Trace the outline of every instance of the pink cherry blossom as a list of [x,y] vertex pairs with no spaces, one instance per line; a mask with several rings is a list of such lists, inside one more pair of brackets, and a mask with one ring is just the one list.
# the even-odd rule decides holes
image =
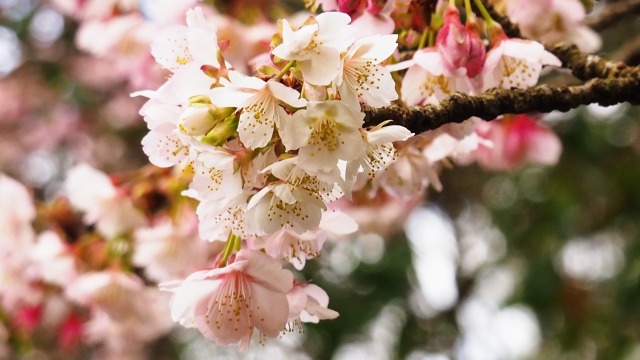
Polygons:
[[0,259],[3,259],[10,254],[20,251],[21,252],[32,244],[34,237],[34,233],[31,223],[35,218],[36,214],[35,207],[31,195],[25,186],[13,179],[5,175],[0,173]]
[[196,327],[208,339],[222,345],[226,345],[239,343],[242,348],[247,348],[255,327],[268,337],[275,337],[283,330],[288,318],[289,308],[287,296],[293,285],[293,275],[287,270],[282,269],[281,264],[269,256],[258,251],[250,250],[241,250],[235,255],[235,259],[225,267],[200,271],[192,274],[184,280],[162,284],[163,289],[173,292],[171,303],[171,313],[173,320],[187,327]]
[[185,276],[199,268],[204,266],[208,258],[207,242],[198,237],[198,222],[193,213],[184,209],[175,222],[165,219],[150,227],[136,229],[134,234],[135,240],[135,249],[132,260],[134,264],[143,268],[147,277],[158,282],[171,280]]
[[65,287],[65,295],[71,300],[90,309],[91,316],[85,327],[84,335],[89,342],[103,344],[108,352],[118,352],[127,351],[133,348],[141,348],[144,344],[154,340],[167,332],[171,326],[171,319],[166,313],[168,298],[155,288],[146,287],[138,276],[117,271],[105,271],[101,272],[89,272],[82,275]]
[[329,297],[325,291],[317,285],[308,283],[296,283],[292,289],[287,295],[290,306],[289,313],[289,321],[294,321],[298,319],[302,322],[318,323],[319,320],[334,319],[338,317],[339,313],[333,310],[328,309]]
[[525,115],[519,115],[504,118],[500,121],[493,121],[480,124],[477,129],[477,133],[483,138],[491,142],[492,146],[481,145],[475,153],[476,159],[481,166],[490,170],[509,171],[519,170],[527,162],[542,165],[553,165],[558,162],[562,148],[560,140],[552,131],[542,126],[532,117]]
[[66,194],[74,207],[85,213],[84,220],[86,224],[96,224],[98,230],[105,236],[111,238],[145,223],[145,219],[141,212],[135,208],[130,198],[119,192],[107,175],[86,164],[80,164],[70,170],[64,185]]
[[566,41],[576,44],[582,51],[591,53],[597,51],[603,43],[598,34],[582,23],[585,18],[586,12],[583,3],[578,0],[541,0],[537,1],[517,0],[510,0],[505,2],[507,16],[517,24],[525,37],[537,40],[545,44],[552,45],[562,41]]

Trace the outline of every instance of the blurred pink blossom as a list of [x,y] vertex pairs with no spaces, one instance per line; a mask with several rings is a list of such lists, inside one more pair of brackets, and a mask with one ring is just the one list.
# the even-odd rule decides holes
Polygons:
[[506,117],[499,121],[494,120],[480,124],[476,129],[479,136],[491,142],[492,146],[482,143],[475,153],[478,163],[486,169],[502,171],[516,171],[526,163],[532,163],[542,165],[553,165],[557,163],[561,154],[562,146],[558,136],[547,128],[542,126],[533,118],[527,115],[517,115],[510,117]]

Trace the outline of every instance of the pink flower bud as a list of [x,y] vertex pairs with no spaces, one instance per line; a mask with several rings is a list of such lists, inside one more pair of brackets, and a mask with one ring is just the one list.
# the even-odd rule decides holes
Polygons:
[[355,11],[360,3],[360,0],[338,0],[338,11],[348,14],[350,14]]
[[471,44],[470,37],[460,20],[460,14],[456,7],[449,7],[445,12],[445,18],[443,27],[439,31],[436,39],[436,43],[447,68],[451,71],[464,67],[468,59],[471,48]]
[[481,72],[486,58],[486,50],[484,42],[479,34],[476,21],[470,20],[466,23],[466,28],[469,35],[469,41],[470,45],[468,57],[465,66],[467,70],[467,75],[469,78],[473,78]]
[[368,12],[372,14],[373,15],[379,15],[386,3],[386,0],[368,0],[368,4],[366,10]]

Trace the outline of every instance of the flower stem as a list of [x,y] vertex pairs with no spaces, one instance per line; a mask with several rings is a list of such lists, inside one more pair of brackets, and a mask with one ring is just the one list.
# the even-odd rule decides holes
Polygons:
[[283,77],[290,69],[296,62],[296,60],[292,60],[288,62],[282,70],[276,77],[275,79],[276,81],[280,81]]
[[423,31],[419,40],[418,47],[418,49],[421,49],[425,47],[427,43],[427,40],[431,31],[429,27],[426,27]]
[[494,26],[495,22],[491,17],[481,0],[474,0],[474,1],[484,20],[489,26]]
[[220,267],[226,266],[231,255],[235,252],[239,250],[240,246],[240,238],[231,232],[230,231],[227,241],[223,250],[223,254],[222,258],[220,262]]
[[470,0],[464,0],[466,16],[467,18],[468,19],[472,17],[473,17],[473,12],[471,6]]

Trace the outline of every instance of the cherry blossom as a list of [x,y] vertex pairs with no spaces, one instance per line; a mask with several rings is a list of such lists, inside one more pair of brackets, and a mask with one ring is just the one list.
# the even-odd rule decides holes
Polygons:
[[396,150],[392,142],[403,141],[415,135],[402,126],[395,125],[382,127],[382,124],[369,131],[363,131],[363,138],[366,145],[366,150],[360,161],[354,161],[350,163],[351,172],[360,170],[352,168],[355,166],[362,169],[369,179],[373,179],[378,173],[386,168],[396,157]]
[[241,348],[247,348],[255,327],[267,337],[275,337],[283,330],[288,318],[289,308],[287,296],[293,285],[293,275],[288,270],[284,270],[279,262],[267,255],[255,250],[240,250],[227,266],[210,270],[204,270],[192,274],[184,280],[162,284],[162,288],[173,293],[171,301],[171,315],[174,321],[180,322],[184,326],[197,328],[208,339],[222,345],[239,343]]
[[394,82],[389,71],[379,64],[389,57],[397,47],[397,35],[379,35],[361,39],[352,45],[344,58],[343,71],[339,73],[336,82],[342,99],[359,110],[359,97],[372,107],[380,107],[388,105],[398,98]]
[[31,223],[35,218],[36,212],[30,193],[24,186],[17,181],[5,175],[0,173],[0,258],[4,258],[9,253],[15,252],[17,248],[24,248],[29,246],[32,242],[34,238],[34,233]]
[[509,89],[513,87],[520,88],[525,88],[533,86],[537,84],[543,65],[561,66],[560,60],[544,49],[543,45],[534,41],[505,38],[500,39],[487,54],[485,64],[481,74],[484,83],[483,88],[484,90],[496,87]]
[[575,43],[582,51],[589,52],[597,51],[602,46],[602,41],[597,33],[581,23],[585,18],[586,12],[583,4],[578,0],[550,0],[534,1],[510,0],[505,2],[506,12],[510,19],[519,25],[520,29],[525,37],[537,40],[545,44],[552,45],[564,41]]
[[160,167],[168,167],[173,166],[188,158],[191,140],[189,134],[194,132],[187,130],[191,127],[185,124],[186,118],[194,111],[188,107],[190,99],[197,94],[206,96],[214,80],[209,77],[195,64],[189,64],[182,67],[162,86],[156,91],[148,91],[133,93],[134,96],[141,95],[149,98],[148,102],[141,108],[140,113],[144,118],[150,131],[142,140],[143,150],[153,164]]
[[105,271],[103,272],[91,272],[85,273],[66,286],[65,294],[70,300],[91,308],[91,318],[85,325],[85,335],[89,342],[104,344],[108,351],[118,353],[142,347],[146,343],[156,339],[167,331],[171,325],[171,319],[166,313],[167,300],[157,289],[144,287],[142,280],[133,275],[117,271]]
[[198,235],[198,224],[195,214],[183,210],[182,214],[175,223],[169,219],[159,222],[152,227],[138,228],[135,232],[135,250],[132,261],[136,265],[144,268],[145,274],[151,279],[159,282],[171,280],[185,276],[199,268],[205,266],[208,258],[208,249],[205,242]]
[[286,20],[282,20],[282,43],[272,50],[272,54],[282,59],[289,60],[296,60],[296,65],[302,72],[305,81],[315,85],[327,85],[332,82],[340,70],[341,64],[340,54],[350,46],[355,39],[355,34],[349,23],[351,19],[348,15],[337,12],[327,12],[314,17],[315,23],[304,26],[298,30],[294,31]]
[[62,286],[73,281],[77,274],[75,260],[70,249],[55,232],[49,230],[39,234],[32,252],[31,253],[36,270],[39,276],[42,280],[51,284]]
[[482,167],[493,170],[512,171],[518,169],[528,162],[541,165],[553,165],[558,162],[562,148],[560,141],[554,133],[541,125],[531,117],[526,115],[520,115],[511,117],[506,117],[499,121],[486,122],[477,127],[476,131],[483,138],[488,140],[488,144],[481,145],[475,153],[476,159]]
[[337,318],[339,315],[335,310],[328,309],[329,297],[325,291],[317,285],[308,283],[297,283],[287,295],[290,306],[289,313],[289,322],[298,319],[302,322],[306,322],[317,323],[321,320]]
[[214,88],[211,92],[211,100],[213,104],[223,107],[232,107],[244,109],[239,119],[238,133],[243,144],[252,149],[266,146],[272,138],[274,127],[281,128],[289,117],[285,110],[279,105],[280,101],[295,108],[303,108],[306,104],[306,99],[300,99],[299,92],[280,83],[272,80],[266,82],[258,78],[245,76],[233,71],[229,73],[229,82],[221,80],[222,87]]
[[333,100],[322,102],[310,102],[305,110],[297,111],[287,123],[282,131],[283,137],[283,144],[290,150],[299,149],[300,165],[309,171],[325,170],[329,171],[337,165],[339,159],[349,161],[358,158],[364,150],[364,144],[360,135],[359,130],[363,122],[364,114],[354,110],[341,101]]
[[202,8],[198,7],[197,8],[188,10],[186,16],[187,26],[178,25],[165,31],[153,44],[151,48],[151,53],[159,64],[170,71],[175,72],[183,66],[192,62],[199,67],[206,64],[216,67],[220,66],[218,59],[218,47],[216,34],[217,28],[214,24],[206,20]]
[[80,164],[70,170],[64,185],[66,194],[74,207],[84,212],[84,221],[88,224],[96,224],[98,230],[110,239],[145,223],[144,217],[134,206],[130,199],[119,192],[107,175],[85,164]]

